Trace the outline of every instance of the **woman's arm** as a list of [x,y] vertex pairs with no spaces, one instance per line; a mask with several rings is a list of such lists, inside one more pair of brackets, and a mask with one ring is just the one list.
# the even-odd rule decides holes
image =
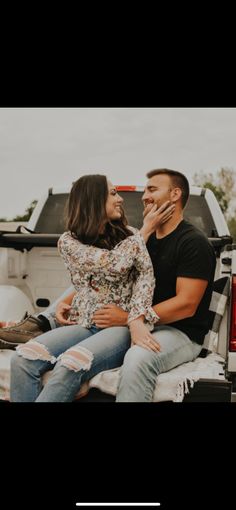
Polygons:
[[149,324],[155,324],[159,319],[158,315],[155,312],[152,307],[153,294],[155,286],[155,281],[153,267],[149,254],[146,247],[145,242],[142,237],[142,243],[139,251],[134,261],[134,266],[136,269],[136,277],[133,284],[132,295],[129,306],[128,325],[134,320],[142,316]]
[[58,248],[61,256],[63,257],[66,267],[70,270],[76,271],[77,267],[85,273],[91,273],[91,271],[99,274],[99,273],[110,276],[121,274],[132,268],[135,260],[143,246],[144,241],[142,236],[137,229],[134,235],[128,237],[119,243],[111,250],[103,249],[83,244],[73,238],[68,232],[63,234],[58,241]]
[[64,300],[59,302],[56,308],[55,315],[58,322],[62,325],[71,325],[76,324],[76,321],[72,321],[68,320],[68,314],[71,308],[71,304],[74,296],[76,293],[74,290],[72,293],[67,296]]

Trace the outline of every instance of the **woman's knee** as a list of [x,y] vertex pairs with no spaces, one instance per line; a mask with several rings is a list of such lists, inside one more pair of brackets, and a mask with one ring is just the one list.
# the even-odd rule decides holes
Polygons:
[[[57,360],[57,358],[51,354],[46,346],[40,342],[36,340],[31,340],[23,344],[18,345],[16,349],[16,356],[20,358],[24,358],[24,359],[33,361],[38,360],[49,362],[53,365]],[[18,363],[19,365],[19,360]]]
[[60,361],[60,365],[68,369],[73,371],[78,372],[82,369],[85,371],[89,371],[91,367],[94,357],[93,353],[90,350],[78,344],[73,347],[69,349],[65,352],[59,357]]

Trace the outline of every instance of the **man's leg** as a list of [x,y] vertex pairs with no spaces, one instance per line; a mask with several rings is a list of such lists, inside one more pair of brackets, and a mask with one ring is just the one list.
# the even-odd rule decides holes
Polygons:
[[13,349],[20,343],[24,343],[52,329],[59,327],[60,325],[56,320],[55,316],[55,312],[57,304],[70,294],[74,289],[72,285],[55,301],[43,312],[39,314],[30,315],[24,319],[8,327],[0,328],[0,349]]
[[120,378],[116,401],[119,402],[152,402],[153,396],[156,383],[156,379],[159,374],[167,371],[185,362],[193,361],[200,353],[202,346],[192,341],[183,333],[178,329],[167,326],[159,326],[154,329],[153,335],[159,343],[161,347],[161,351],[157,353],[148,350],[137,345],[131,347],[127,352],[125,356],[123,365],[120,372]]

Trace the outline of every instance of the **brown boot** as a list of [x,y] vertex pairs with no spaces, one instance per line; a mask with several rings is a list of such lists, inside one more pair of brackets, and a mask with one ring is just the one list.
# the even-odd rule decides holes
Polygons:
[[21,343],[25,343],[29,340],[38,336],[44,333],[42,322],[39,318],[29,315],[25,319],[10,327],[0,328],[0,349],[14,349],[17,345]]

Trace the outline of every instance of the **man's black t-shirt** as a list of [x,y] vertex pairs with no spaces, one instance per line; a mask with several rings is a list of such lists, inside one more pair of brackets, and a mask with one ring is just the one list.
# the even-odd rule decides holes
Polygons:
[[153,233],[148,240],[147,247],[153,264],[156,281],[156,286],[153,299],[153,305],[169,299],[176,295],[176,283],[177,277],[182,277],[203,279],[208,281],[208,285],[202,299],[194,316],[168,324],[186,333],[190,339],[202,345],[205,336],[209,329],[209,314],[208,310],[212,293],[212,288],[216,262],[214,250],[207,238],[201,231],[183,219],[175,230],[163,238],[157,239]]

